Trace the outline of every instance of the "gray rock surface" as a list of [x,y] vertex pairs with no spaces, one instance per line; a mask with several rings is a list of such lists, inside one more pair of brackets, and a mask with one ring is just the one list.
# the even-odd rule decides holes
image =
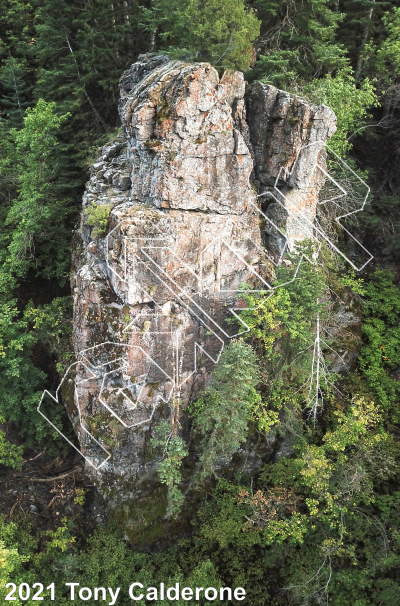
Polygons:
[[[260,193],[266,193],[263,197],[264,207],[267,216],[284,231],[290,248],[297,242],[312,236],[312,224],[315,218],[319,191],[324,182],[323,172],[315,170],[316,165],[326,168],[325,153],[322,147],[336,131],[336,117],[330,107],[313,105],[301,98],[277,89],[270,85],[255,82],[249,88],[247,95],[247,112],[251,144],[254,151],[254,174]],[[276,229],[266,224],[267,245],[278,254],[284,249],[285,241]]]
[[[154,527],[165,515],[165,490],[156,477],[158,462],[149,443],[155,425],[162,420],[171,421],[171,431],[189,440],[190,430],[186,407],[205,387],[224,345],[245,328],[227,321],[241,304],[236,293],[243,282],[251,289],[266,289],[275,274],[265,247],[257,204],[257,185],[261,193],[272,187],[281,170],[283,185],[301,205],[308,204],[311,217],[316,205],[304,199],[306,177],[320,150],[300,155],[295,170],[291,170],[302,145],[326,139],[334,132],[334,114],[326,107],[309,106],[305,101],[268,86],[254,83],[245,99],[245,84],[242,73],[225,73],[220,77],[210,64],[170,61],[164,56],[144,55],[121,77],[120,114],[123,134],[104,147],[92,170],[84,197],[81,225],[74,248],[73,263],[74,320],[73,343],[78,362],[63,392],[84,455],[99,471],[87,464],[87,469],[111,505],[118,508],[123,525],[138,529],[132,521],[141,506],[143,528]],[[272,453],[272,445],[254,437],[238,453],[247,472],[257,468]],[[88,215],[103,208],[111,213],[104,234],[89,225]],[[292,238],[304,237],[292,228]],[[191,472],[188,465],[184,482],[188,482]]]

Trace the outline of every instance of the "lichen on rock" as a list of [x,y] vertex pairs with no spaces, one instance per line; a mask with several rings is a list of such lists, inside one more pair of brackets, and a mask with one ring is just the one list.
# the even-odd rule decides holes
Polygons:
[[[240,288],[267,290],[275,274],[260,226],[257,195],[272,186],[282,167],[291,169],[302,146],[320,139],[324,141],[334,132],[334,116],[329,108],[310,106],[303,100],[256,82],[246,95],[243,74],[226,72],[221,75],[208,63],[187,63],[149,54],[140,57],[122,77],[119,109],[123,134],[105,148],[92,168],[84,197],[80,229],[73,256],[74,322],[73,341],[78,364],[75,382],[77,386],[75,426],[83,453],[91,459],[90,431],[111,455],[99,472],[86,466],[108,501],[125,521],[134,503],[148,503],[157,485],[157,458],[152,455],[148,440],[156,423],[170,419],[172,432],[179,432],[187,441],[191,432],[185,407],[208,384],[214,365],[226,343],[245,329],[227,320],[234,315]],[[315,149],[301,158],[284,184],[287,192],[304,205],[304,186],[309,163],[315,161]],[[273,448],[250,439],[239,464],[249,472],[256,470]],[[105,206],[110,212],[105,232],[92,233],[87,208]],[[162,512],[149,515],[148,525],[155,527]],[[315,213],[315,204],[309,204],[309,214]],[[171,414],[171,401],[179,402]]]

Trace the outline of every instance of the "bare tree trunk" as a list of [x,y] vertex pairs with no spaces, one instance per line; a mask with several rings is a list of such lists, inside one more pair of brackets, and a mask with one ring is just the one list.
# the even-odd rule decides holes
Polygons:
[[123,0],[124,21],[128,29],[127,36],[129,43],[130,47],[134,46],[133,45],[133,37],[132,26],[130,16],[131,9],[130,2],[127,0]]
[[130,22],[129,9],[128,4],[126,0],[124,0],[123,4],[124,10],[124,20],[126,25],[130,26]]
[[[375,8],[371,7],[368,12],[368,22],[365,24],[363,34],[359,51],[358,55],[356,68],[355,73],[355,78],[356,82],[357,82],[361,74],[362,67],[363,63],[363,59],[362,54],[368,39],[369,31],[374,9]],[[375,3],[376,0],[370,0]]]
[[[105,132],[107,132],[107,127],[105,123],[100,115],[97,111],[90,97],[87,92],[86,87],[84,82],[82,82],[82,89],[85,96],[94,114],[99,125],[101,125]],[[66,41],[69,49],[72,55],[76,68],[79,80],[82,81],[82,77],[80,73],[79,67],[77,62],[72,48],[66,33]]]
[[[111,21],[113,25],[113,29],[116,35],[117,35],[117,26],[116,28],[118,16],[119,13],[116,7],[117,6],[118,8],[118,1],[116,1],[116,6],[111,2],[110,6],[111,10],[111,14],[113,15]],[[115,58],[118,60],[120,57],[117,43],[116,42],[113,46],[113,50]]]
[[17,102],[19,114],[20,114],[22,121],[23,119],[24,113],[21,105],[18,87],[17,81],[16,79],[14,67],[12,67],[12,72],[14,87]]
[[386,120],[389,117],[392,103],[392,94],[391,85],[386,92],[384,98],[382,105],[382,120]]
[[386,120],[392,117],[394,113],[398,106],[400,98],[400,86],[396,78],[395,81],[390,85],[385,94],[382,105],[382,120]]
[[156,36],[157,30],[155,29],[151,31],[150,38],[150,52],[154,52],[156,47]]

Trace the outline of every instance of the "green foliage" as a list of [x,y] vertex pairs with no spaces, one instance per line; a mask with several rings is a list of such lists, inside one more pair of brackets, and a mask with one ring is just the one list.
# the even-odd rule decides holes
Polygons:
[[[358,603],[362,598],[367,603],[392,603],[391,596],[398,595],[400,588],[399,580],[392,572],[397,569],[400,559],[398,524],[394,523],[400,462],[398,446],[384,426],[388,423],[398,422],[397,407],[384,409],[388,394],[388,363],[397,368],[399,364],[396,354],[400,340],[398,335],[399,293],[390,274],[378,270],[370,282],[362,284],[351,275],[342,279],[349,287],[353,286],[364,296],[365,318],[363,330],[369,341],[362,349],[360,363],[364,375],[378,397],[381,408],[371,400],[352,391],[352,400],[331,399],[331,407],[325,416],[323,433],[319,427],[298,433],[297,451],[291,459],[282,458],[264,468],[256,485],[236,487],[222,482],[200,515],[199,537],[214,551],[216,560],[230,561],[229,567],[240,571],[240,576],[252,574],[244,563],[252,560],[255,547],[264,554],[258,565],[260,573],[267,567],[276,580],[269,582],[266,590],[271,598],[259,597],[257,587],[251,582],[254,604],[287,603],[282,601],[270,602],[279,587],[287,586],[293,604],[312,604],[327,600],[338,605]],[[275,338],[286,336],[282,326],[290,315],[289,299],[283,295],[279,298],[280,308],[266,300],[264,310],[257,309],[247,312],[246,320],[263,356],[276,368]],[[371,329],[383,331],[379,336],[390,341],[391,359],[382,361],[382,341],[371,341]],[[306,344],[307,327],[302,325],[299,316],[300,334]],[[232,563],[233,554],[248,554],[239,562]],[[378,347],[380,358],[373,357]],[[392,387],[398,383],[392,378]]]
[[[121,587],[121,598],[117,603],[126,604],[131,603],[128,593],[128,588],[132,582],[139,582],[150,585],[153,583],[148,565],[149,557],[146,553],[135,553],[120,537],[114,529],[100,528],[89,540],[85,551],[80,553],[79,562],[80,568],[79,581],[86,587]],[[140,600],[136,603],[144,606],[144,601]],[[94,600],[88,604],[98,604]]]
[[[58,604],[69,603],[62,584],[71,581],[89,587],[121,587],[120,604],[129,604],[127,589],[134,578],[146,587],[155,586],[161,581],[170,586],[177,582],[189,587],[245,587],[249,606],[276,606],[308,604],[312,606],[327,600],[337,606],[361,603],[392,605],[391,598],[399,594],[400,524],[397,513],[400,494],[397,490],[400,468],[400,450],[392,435],[384,429],[385,413],[370,400],[358,396],[347,402],[341,396],[324,418],[325,430],[322,437],[317,428],[299,435],[296,449],[291,458],[281,458],[266,465],[250,485],[244,480],[238,485],[222,480],[200,506],[193,535],[183,540],[177,549],[164,549],[151,555],[135,551],[110,527],[97,529],[82,549],[74,545],[66,520],[56,531],[47,533],[50,540],[44,552],[38,549],[38,537],[22,525],[0,523],[1,554],[4,572],[12,582],[33,582],[41,569],[41,582],[50,582],[57,571]],[[169,424],[162,424],[153,445],[162,448],[171,432]]]
[[[321,298],[326,287],[324,276],[321,267],[312,265],[305,260],[301,260],[301,253],[291,255],[291,266],[280,268],[275,286],[277,287],[272,296],[268,293],[257,295],[244,296],[251,311],[244,310],[241,314],[241,319],[250,327],[249,336],[255,339],[264,359],[268,360],[279,361],[279,365],[283,368],[290,364],[300,349],[310,345],[314,338],[314,327],[317,316],[323,312],[324,305],[317,299]],[[278,350],[274,346],[277,340],[282,341],[282,346]],[[311,254],[312,250],[306,247],[303,253]],[[300,268],[295,274],[300,261]]]
[[340,284],[345,288],[349,288],[352,292],[362,296],[365,294],[364,282],[364,278],[357,277],[355,270],[351,269],[348,273],[339,277]]
[[17,423],[23,426],[23,432],[32,432],[32,424],[37,406],[45,376],[43,372],[32,364],[31,356],[37,340],[34,332],[29,330],[29,324],[26,318],[19,318],[19,313],[14,302],[10,304],[2,304],[0,308],[0,341],[2,354],[0,360],[0,366],[2,378],[1,393],[1,413],[11,422]]
[[50,538],[50,539],[47,545],[47,554],[51,554],[55,552],[61,551],[63,554],[70,546],[70,544],[75,542],[75,537],[71,536],[70,530],[73,523],[66,518],[61,519],[61,525],[54,531],[50,530],[46,532],[46,536]]
[[[128,591],[132,582],[140,582],[146,587],[158,587],[161,581],[167,587],[180,583],[181,587],[218,587],[223,586],[216,567],[207,556],[198,561],[192,558],[188,550],[174,549],[151,555],[134,551],[119,535],[112,525],[98,529],[88,539],[85,546],[79,549],[69,535],[67,523],[63,520],[62,525],[54,532],[50,533],[51,541],[46,543],[46,549],[39,552],[39,540],[47,535],[36,534],[25,523],[19,526],[14,523],[7,524],[0,520],[0,592],[4,592],[4,584],[9,581],[16,583],[25,582],[32,584],[40,580],[45,586],[55,580],[57,595],[57,604],[65,605],[70,603],[69,591],[63,584],[67,582],[76,582],[85,587],[120,588],[118,603],[124,606],[132,604]],[[202,597],[197,603],[208,606],[212,603]],[[86,602],[91,606],[96,606],[99,602],[93,598]],[[51,603],[49,593],[45,591],[44,603]],[[54,535],[63,536],[59,546],[54,539]],[[138,605],[144,606],[147,600],[137,600]],[[176,604],[183,606],[186,602],[180,598]],[[24,603],[17,600],[16,604]]]
[[[140,53],[155,49],[174,57],[211,62],[219,69],[246,68],[256,60],[248,75],[308,96],[313,101],[331,106],[338,116],[338,130],[330,144],[339,155],[353,154],[354,165],[366,171],[377,194],[357,231],[382,259],[390,262],[399,256],[398,97],[400,10],[395,2],[306,0],[299,2],[224,0],[126,3],[101,0],[80,2],[3,0],[0,23],[0,416],[19,427],[26,445],[38,440],[47,447],[59,436],[35,412],[42,390],[57,383],[55,357],[61,372],[69,359],[70,301],[67,295],[71,235],[80,206],[86,156],[116,127],[116,89],[119,76]],[[360,606],[376,604],[391,606],[400,602],[399,450],[397,440],[399,417],[399,291],[387,271],[363,276],[363,282],[351,274],[337,278],[340,286],[362,295],[364,304],[363,343],[356,373],[338,381],[339,392],[332,393],[319,423],[311,427],[303,421],[304,383],[309,375],[316,316],[324,317],[325,270],[303,263],[296,280],[290,283],[298,260],[292,258],[293,268],[283,268],[277,278],[283,285],[271,296],[247,297],[253,312],[242,311],[254,349],[240,341],[225,350],[209,390],[192,406],[194,437],[200,447],[195,480],[198,484],[217,470],[252,432],[293,431],[298,439],[291,457],[273,459],[250,483],[243,477],[240,486],[222,480],[200,506],[193,535],[176,548],[151,555],[134,551],[112,528],[99,528],[83,546],[73,542],[71,520],[46,533],[36,533],[25,524],[0,521],[0,598],[6,581],[50,584],[57,577],[58,587],[71,580],[86,586],[122,587],[120,604],[131,604],[126,591],[133,579],[148,585],[180,583],[189,586],[245,586],[249,606],[311,605]],[[169,515],[176,516],[184,501],[179,485],[188,447],[169,424],[159,426],[152,445],[160,451],[159,479],[168,487]],[[19,468],[23,451],[0,434],[0,464]],[[87,215],[95,238],[107,229],[109,208],[90,205]],[[57,605],[71,603],[63,590],[57,596]],[[61,406],[57,425],[63,423]]]
[[328,0],[307,0],[300,2],[256,0],[257,15],[261,20],[261,39],[259,43],[261,50],[257,61],[249,75],[251,79],[259,79],[264,82],[283,88],[293,85],[298,79],[303,82],[344,67],[347,63],[344,46],[335,42],[335,33],[343,17],[341,13],[333,11]]
[[[242,585],[250,588],[248,599],[250,604],[287,604],[289,596],[292,604],[318,604],[324,602],[353,605],[364,599],[373,604],[383,596],[383,587],[391,587],[395,596],[399,589],[399,577],[394,573],[399,563],[398,521],[394,520],[398,493],[392,492],[388,481],[399,477],[399,451],[391,436],[381,429],[382,416],[378,408],[372,403],[358,397],[345,410],[333,408],[326,436],[316,445],[317,436],[312,436],[311,443],[303,439],[299,440],[296,454],[290,459],[284,458],[265,466],[257,482],[251,486],[237,486],[221,481],[210,499],[200,511],[198,535],[203,550],[213,552],[213,561],[222,562],[231,584],[239,577]],[[283,586],[289,594],[280,592]]]
[[376,53],[376,66],[380,71],[382,69],[389,83],[394,74],[400,74],[400,8],[393,8],[393,11],[386,13],[383,18],[383,23],[388,31],[388,35],[384,39]]
[[[306,260],[301,261],[301,252],[291,256],[291,266],[280,268],[276,284],[280,286],[272,293],[242,295],[247,303],[249,310],[243,310],[240,315],[243,322],[250,328],[246,336],[250,339],[259,356],[262,381],[259,388],[262,395],[262,401],[254,412],[260,429],[269,430],[278,420],[288,425],[296,424],[296,416],[307,389],[306,382],[311,370],[316,321],[319,315],[322,319],[325,314],[325,303],[320,302],[326,288],[325,276],[322,267],[312,265]],[[304,254],[312,255],[312,248],[305,244]]]
[[390,272],[383,270],[377,270],[374,274],[372,280],[365,285],[364,306],[365,319],[362,328],[364,340],[364,345],[360,353],[359,362],[360,368],[369,385],[373,390],[380,404],[385,407],[388,412],[388,416],[398,423],[400,419],[399,403],[400,389],[399,381],[390,373],[400,365],[400,291],[393,283],[393,276]]
[[[386,427],[398,422],[396,407],[385,407],[389,384],[388,369],[398,367],[399,292],[388,272],[377,271],[369,282],[360,280],[351,273],[340,277],[340,284],[363,295],[365,316],[363,330],[369,340],[361,351],[360,366],[372,391],[365,388],[355,374],[348,382],[353,385],[350,397],[340,393],[331,398],[321,426],[297,429],[296,449],[291,458],[281,458],[265,467],[253,485],[236,486],[222,481],[199,513],[197,535],[191,546],[205,557],[212,553],[212,561],[224,570],[224,581],[250,587],[249,604],[287,604],[287,597],[278,598],[282,587],[287,587],[292,604],[317,604],[327,600],[335,604],[375,603],[392,604],[392,598],[400,593],[400,580],[396,573],[400,560],[399,526],[396,519],[400,457],[398,446]],[[326,287],[323,271],[303,263],[307,276],[279,288],[269,300],[248,300],[255,309],[242,312],[259,355],[261,368],[260,389],[265,390],[263,366],[278,374],[280,367],[285,368],[279,386],[286,395],[294,388],[297,370],[288,382],[287,369],[279,358],[297,354],[313,340],[312,325],[316,315],[323,312],[318,302]],[[194,406],[195,423],[207,428],[208,417],[202,415],[217,401],[206,394]],[[382,340],[379,340],[379,358],[374,358],[378,344],[370,340],[371,327],[390,343],[390,360],[382,359]],[[377,360],[382,371],[372,382]],[[279,279],[287,283],[289,269]],[[371,393],[377,394],[378,404],[371,399]],[[268,389],[268,404],[273,390]],[[357,388],[368,396],[357,394]]]
[[258,382],[257,361],[255,353],[250,346],[239,340],[225,347],[216,366],[211,385],[200,398],[192,406],[192,412],[194,419],[194,431],[199,437],[198,441],[199,459],[198,467],[195,477],[195,482],[200,482],[212,474],[216,475],[216,470],[219,462],[228,460],[246,439],[251,411],[259,405],[260,397],[254,389]]
[[181,480],[181,468],[182,460],[189,454],[185,443],[181,437],[172,435],[171,425],[167,422],[163,422],[155,430],[156,436],[152,438],[151,443],[154,448],[162,448],[162,459],[159,465],[158,474],[162,483],[166,484],[168,488],[168,502],[167,515],[174,517],[178,515],[184,502],[184,496],[178,487]]
[[[24,118],[24,127],[19,130],[4,128],[5,138],[2,143],[7,157],[0,166],[2,179],[5,186],[5,203],[2,207],[2,223],[0,230],[0,366],[2,377],[0,396],[0,413],[10,422],[17,424],[29,443],[35,438],[39,440],[50,437],[58,440],[56,433],[38,414],[36,410],[47,375],[36,361],[36,353],[40,344],[47,347],[49,356],[63,351],[63,356],[67,356],[66,343],[71,329],[70,320],[70,299],[66,297],[55,297],[50,303],[35,305],[30,300],[34,293],[24,294],[25,306],[17,305],[17,292],[21,300],[21,285],[29,275],[43,281],[55,280],[62,285],[67,281],[70,263],[69,258],[70,237],[69,221],[72,215],[65,200],[61,198],[58,179],[61,160],[61,152],[58,137],[61,126],[68,116],[57,116],[54,104],[39,100],[35,108],[26,110]],[[65,414],[61,407],[57,413],[59,422]]]
[[[20,469],[22,465],[23,459],[22,457],[23,453],[23,446],[17,446],[13,444],[6,438],[6,434],[0,430],[0,465],[4,465],[16,469]],[[0,416],[0,424],[5,423],[5,419]]]
[[[9,592],[10,591],[5,589],[5,585],[9,582],[15,582],[15,572],[22,567],[23,562],[26,562],[25,558],[20,556],[17,548],[7,548],[3,540],[0,539],[0,597],[3,601]],[[15,603],[22,604],[19,600]]]
[[[369,504],[371,496],[369,483],[359,468],[359,477],[355,478],[352,474],[364,452],[368,450],[370,458],[374,456],[374,449],[378,449],[382,442],[389,441],[389,436],[378,429],[374,433],[370,433],[379,423],[380,417],[374,404],[360,399],[354,402],[345,413],[336,409],[333,418],[333,429],[326,432],[322,445],[298,444],[299,455],[291,462],[281,461],[275,464],[271,470],[267,467],[261,477],[261,481],[274,487],[269,495],[268,489],[263,496],[260,492],[257,498],[247,496],[246,503],[252,507],[254,518],[252,523],[262,528],[266,541],[270,544],[275,541],[303,542],[305,534],[316,524],[326,524],[334,542],[340,542],[343,538],[343,514],[356,505],[356,501]],[[288,502],[286,510],[280,512],[274,501],[280,493],[275,491],[276,487],[288,491],[280,495],[283,501],[285,497]],[[306,510],[294,498],[295,494],[299,495],[308,509],[308,514],[300,513]],[[287,517],[287,510],[292,506],[294,519]],[[279,473],[282,466],[283,476]]]
[[[286,2],[274,2],[259,0],[257,15],[262,19],[260,50],[256,63],[248,74],[250,79],[258,79],[264,82],[308,96],[313,102],[330,106],[337,116],[337,131],[328,143],[340,157],[345,157],[351,148],[349,138],[353,137],[365,127],[366,119],[371,117],[370,110],[378,104],[374,83],[367,77],[360,83],[349,63],[344,44],[339,43],[337,35],[345,14],[333,9],[332,4],[324,0],[309,0],[300,3]],[[395,54],[395,43],[381,46],[382,61],[388,45]],[[397,35],[393,24],[393,37]]]
[[81,169],[89,149],[99,137],[114,129],[117,123],[116,92],[119,78],[139,53],[148,51],[148,41],[145,32],[139,28],[140,7],[138,3],[128,5],[118,1],[111,5],[104,0],[91,0],[83,5],[75,0],[64,2],[57,0],[41,1],[36,11],[34,26],[34,43],[30,51],[34,57],[35,83],[34,96],[57,102],[60,113],[71,112],[71,122],[64,131],[63,136],[72,164],[71,168],[80,186],[85,182],[85,175]]
[[27,100],[30,90],[25,81],[27,73],[27,63],[25,59],[19,60],[11,56],[4,60],[3,65],[0,71],[0,81],[5,89],[5,93],[2,100],[3,107],[8,111],[6,115],[10,126],[17,128],[21,128],[23,124],[24,113],[27,106]]
[[[19,312],[14,301],[0,304],[0,369],[2,380],[1,387],[0,412],[8,421],[17,424],[28,445],[35,439],[41,442],[51,437],[58,441],[58,435],[37,413],[37,408],[45,382],[46,374],[35,363],[35,349],[38,343],[47,344],[50,352],[61,352],[66,350],[66,340],[71,332],[70,315],[70,300],[66,298],[59,298],[46,305],[36,308],[29,304],[23,314]],[[56,420],[62,424],[65,417],[64,410],[60,407]]]
[[[12,582],[16,584],[25,583],[32,585],[39,580],[45,587],[56,580],[66,579],[61,567],[66,557],[70,556],[73,552],[74,537],[70,534],[71,522],[66,519],[61,520],[61,524],[53,531],[45,531],[38,534],[32,531],[32,528],[28,522],[20,523],[11,522],[7,523],[0,517],[0,597],[4,596],[10,591],[5,589],[5,583]],[[43,593],[45,600],[50,602],[49,593],[46,589]],[[39,549],[40,540],[45,543],[45,548]],[[24,602],[17,599],[16,604],[23,604]],[[53,576],[57,572],[57,579]],[[60,603],[64,604],[64,599]]]
[[328,105],[335,112],[337,119],[337,131],[329,141],[329,146],[341,157],[345,157],[351,148],[350,137],[354,137],[364,126],[366,118],[370,116],[369,110],[378,104],[374,86],[367,78],[358,87],[350,68],[346,67],[341,70],[333,77],[330,73],[321,79],[313,80],[304,87],[305,94],[315,103]]
[[360,223],[368,239],[376,244],[379,243],[381,258],[387,262],[392,260],[396,261],[400,259],[400,209],[397,197],[392,194],[380,194],[375,195],[370,204],[360,216]]
[[244,70],[248,68],[252,55],[252,42],[257,38],[260,28],[260,23],[253,11],[246,6],[243,0],[208,0],[204,2],[197,0],[176,0],[172,2],[165,0],[154,0],[152,11],[146,11],[149,29],[154,30],[160,28],[159,36],[163,41],[168,52],[175,58],[182,58],[186,60],[209,61],[219,69],[237,69]]
[[74,499],[74,503],[83,506],[85,502],[87,490],[83,488],[77,488],[76,491],[76,496]]
[[93,203],[86,208],[86,213],[88,218],[87,222],[89,226],[93,227],[92,232],[92,237],[99,237],[103,236],[106,232],[110,213],[111,209],[111,205],[97,205]]
[[357,80],[369,73],[371,74],[371,68],[374,63],[376,46],[380,46],[387,36],[387,31],[385,25],[385,12],[392,7],[396,6],[396,2],[388,0],[381,1],[377,0],[349,0],[345,6],[345,11],[343,23],[338,32],[338,40],[342,42],[346,46],[351,62],[355,69]]
[[18,131],[14,129],[10,131],[11,138],[15,144],[15,162],[19,180],[19,194],[9,209],[5,223],[11,228],[9,232],[9,241],[2,271],[9,273],[19,278],[23,277],[31,267],[35,268],[36,273],[48,279],[55,276],[62,281],[69,264],[66,253],[68,249],[70,236],[66,228],[66,224],[69,212],[64,201],[58,199],[55,185],[59,161],[57,150],[59,143],[57,139],[57,131],[69,115],[57,116],[55,112],[55,103],[49,104],[40,99],[35,108],[27,110],[24,119],[24,128]]

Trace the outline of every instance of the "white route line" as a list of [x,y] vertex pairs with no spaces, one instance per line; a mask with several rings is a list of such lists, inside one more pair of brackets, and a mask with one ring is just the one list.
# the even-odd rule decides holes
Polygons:
[[[62,403],[59,397],[60,390],[63,384],[72,368],[81,364],[94,376],[90,379],[97,378],[88,366],[79,361],[70,365],[64,375],[56,391],[56,397],[46,390],[43,393],[37,409],[39,413],[70,445],[73,448],[93,467],[98,471],[111,457],[111,453],[103,447],[101,443],[85,428],[82,422],[81,409],[80,411],[79,403],[77,406],[80,426],[85,433],[94,441],[107,456],[103,460],[100,465],[95,465],[92,460],[85,455],[76,445],[72,443],[64,433],[58,428],[54,424],[44,413],[41,409],[42,404],[45,397],[48,396],[56,403],[62,406]],[[79,400],[77,391],[77,383],[74,386],[74,399],[78,404]],[[86,380],[82,380],[78,384],[82,384]]]
[[[112,455],[83,425],[77,388],[88,380],[102,380],[98,400],[126,429],[149,423],[160,400],[168,404],[176,390],[179,394],[182,385],[196,372],[199,352],[207,356],[214,364],[218,362],[226,341],[248,332],[250,328],[235,311],[254,310],[262,306],[278,288],[288,285],[296,279],[303,259],[314,265],[317,261],[322,241],[326,241],[333,250],[340,255],[357,271],[363,269],[373,257],[361,243],[339,221],[363,210],[370,191],[368,185],[321,140],[301,147],[290,172],[282,167],[273,186],[278,196],[268,192],[258,195],[257,199],[267,195],[282,207],[287,215],[308,225],[310,233],[317,234],[318,247],[311,259],[302,252],[291,280],[273,287],[243,257],[237,249],[222,236],[210,239],[199,255],[199,273],[195,271],[171,249],[169,234],[159,234],[149,237],[133,237],[123,234],[122,250],[116,262],[110,260],[111,247],[110,240],[121,227],[139,223],[147,224],[144,219],[137,218],[120,221],[106,236],[106,262],[108,270],[122,282],[128,284],[128,257],[144,267],[161,284],[170,292],[177,303],[184,308],[217,339],[220,345],[217,356],[213,357],[197,340],[194,344],[194,369],[183,381],[179,375],[180,343],[179,329],[167,331],[141,330],[133,324],[141,317],[148,317],[152,320],[168,316],[164,313],[140,311],[122,332],[126,334],[134,330],[139,338],[158,335],[171,335],[175,351],[173,357],[175,367],[171,376],[140,346],[107,341],[81,351],[78,355],[79,360],[68,368],[56,392],[56,397],[44,391],[37,410],[61,436],[97,470],[101,469]],[[301,154],[306,148],[317,145],[327,149],[368,189],[360,208],[334,218],[340,226],[370,257],[361,267],[357,267],[332,241],[319,225],[312,221],[279,189],[278,184],[284,174],[287,182],[295,170]],[[149,417],[137,423],[127,424],[123,419],[105,400],[106,378],[116,373],[123,373],[127,367],[125,358],[116,358],[100,364],[92,364],[88,358],[92,351],[108,345],[120,348],[133,348],[141,352],[151,365],[155,365],[171,384],[171,389],[165,398],[158,394]],[[80,427],[100,448],[106,455],[98,466],[69,440],[40,409],[45,395],[50,396],[53,401],[60,404],[60,390],[70,370],[80,364],[93,376],[74,383],[74,397],[78,410]],[[223,245],[239,260],[250,273],[266,287],[257,289],[221,289],[221,269],[218,263],[217,288],[213,293],[204,287],[203,263],[206,250],[219,245],[219,256]],[[254,308],[233,306],[228,309],[245,329],[230,336],[193,297],[204,296],[205,291],[209,297],[216,298],[230,294],[237,297],[245,293],[265,293],[266,297]],[[315,419],[319,405],[320,381],[321,374],[329,384],[328,373],[320,345],[322,343],[331,349],[319,336],[319,317],[317,323],[317,335],[314,343],[308,402]],[[254,203],[249,199],[248,204],[283,237],[284,243],[277,261],[265,249],[251,239],[249,235],[237,221],[232,220],[232,226],[266,258],[276,267],[280,267],[284,255],[289,248],[289,239],[279,226]],[[174,258],[182,268],[189,272],[197,282],[199,288],[190,294],[184,287],[180,286],[156,260],[153,251],[166,253]],[[332,203],[341,208],[337,201],[348,193],[317,161],[310,173],[306,187],[296,190],[306,192],[317,169],[339,189],[340,194],[324,201],[317,201],[320,205]],[[136,410],[144,388],[143,383],[136,398],[132,399],[124,391],[130,392],[126,386],[115,389],[116,395],[120,395],[132,405],[128,412]],[[144,287],[137,282],[136,286],[160,309],[160,305]],[[104,368],[121,361],[121,366],[108,371]],[[138,243],[137,252],[130,251],[129,243]],[[113,265],[121,265],[122,260],[122,276]]]
[[[43,393],[37,409],[43,418],[95,469],[98,470],[110,459],[111,454],[86,428],[83,424],[81,410],[79,403],[79,395],[77,387],[84,384],[88,380],[98,379],[102,380],[98,401],[126,428],[142,425],[151,421],[155,410],[161,399],[165,404],[169,402],[172,396],[174,387],[174,378],[169,376],[146,352],[142,347],[115,342],[107,341],[81,351],[78,355],[81,359],[69,366],[63,377],[56,391],[56,398],[47,389]],[[103,392],[105,376],[110,374],[115,373],[124,368],[125,358],[115,358],[99,365],[93,364],[87,359],[88,353],[104,346],[105,345],[111,345],[115,347],[124,348],[136,349],[142,352],[147,359],[159,369],[172,384],[170,391],[166,398],[160,395],[157,396],[157,400],[153,405],[150,416],[145,420],[129,425],[124,422],[120,417],[104,400]],[[81,449],[77,448],[68,438],[45,414],[41,409],[44,399],[47,395],[56,403],[62,405],[59,395],[62,387],[72,369],[77,367],[81,364],[92,376],[83,379],[79,381],[74,381],[74,399],[78,410],[79,420],[79,424],[82,429],[100,448],[107,456],[99,465],[95,464],[92,459],[84,454]],[[105,372],[103,368],[120,361],[124,363],[111,371]],[[138,401],[140,403],[141,386],[140,391],[135,403],[137,408]],[[100,374],[94,374],[96,370]]]
[[[298,219],[299,217],[309,226],[311,233],[316,232],[321,238],[327,242],[332,249],[343,257],[356,271],[360,271],[373,259],[373,255],[362,245],[340,221],[341,220],[360,212],[364,209],[366,203],[370,192],[370,188],[348,164],[344,161],[326,144],[322,141],[317,141],[301,148],[289,173],[285,168],[281,168],[275,182],[274,188],[286,203],[284,205],[279,198],[276,200],[285,211],[293,218]],[[325,148],[334,155],[337,161],[348,169],[354,177],[366,188],[366,193],[361,203],[360,207],[352,211],[344,213],[334,219],[338,224],[346,233],[369,257],[361,267],[357,267],[334,243],[323,230],[322,228],[312,221],[297,207],[293,204],[278,186],[283,174],[288,178],[293,174],[302,150],[315,145],[321,145],[321,150]],[[341,190],[341,194],[323,203],[334,202],[338,206],[335,201],[347,196],[348,192],[333,178],[317,163],[316,163],[308,181],[307,186],[309,186],[316,167],[326,176]]]
[[[285,203],[273,196],[274,200],[286,211],[287,215],[296,219],[301,218],[310,228],[311,233],[317,233],[323,242],[324,239],[334,251],[339,254],[357,271],[361,271],[373,259],[373,255],[362,245],[340,221],[363,210],[370,194],[370,188],[348,164],[343,160],[323,141],[317,141],[300,149],[290,172],[281,168],[275,182],[274,188]],[[288,181],[294,172],[301,153],[305,149],[314,145],[320,145],[319,154],[324,148],[334,155],[338,163],[343,165],[358,181],[367,190],[360,203],[360,207],[350,212],[345,212],[334,219],[341,228],[368,256],[367,260],[359,267],[340,250],[316,222],[311,222],[307,216],[289,200],[278,186],[283,170]],[[348,365],[343,358],[324,341],[320,338],[320,321],[317,317],[316,336],[314,343],[312,363],[307,400],[307,404],[315,422],[318,410],[323,407],[323,395],[321,389],[321,376],[325,384],[334,384],[329,379],[329,371],[322,351],[321,344],[328,348],[340,358],[346,367]],[[324,175],[328,179],[340,190],[340,194],[326,200],[318,200],[318,205],[333,203],[340,209],[339,199],[346,198],[349,192],[321,166],[317,162],[310,174],[306,187],[301,189],[306,190],[310,184],[316,169],[320,170]],[[322,242],[316,238],[320,246]],[[310,262],[310,258],[304,257]]]

